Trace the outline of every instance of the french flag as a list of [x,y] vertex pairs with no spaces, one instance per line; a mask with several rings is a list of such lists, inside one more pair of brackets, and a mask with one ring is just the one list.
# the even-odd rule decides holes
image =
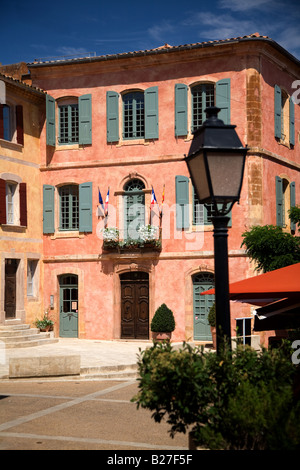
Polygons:
[[155,194],[153,187],[152,187],[151,202],[151,208],[153,208],[155,202],[156,204],[157,202]]
[[110,191],[108,187],[108,190],[105,203],[105,211],[106,215],[108,214],[108,210],[109,196],[109,191]]

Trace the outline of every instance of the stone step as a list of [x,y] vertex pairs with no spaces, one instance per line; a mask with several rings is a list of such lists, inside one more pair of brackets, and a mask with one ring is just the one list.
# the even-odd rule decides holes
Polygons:
[[3,331],[3,332],[8,331],[22,330],[26,330],[30,329],[30,324],[22,324],[18,323],[20,324],[10,324],[0,325],[0,332]]
[[81,367],[80,372],[80,378],[87,379],[112,379],[133,378],[137,378],[137,364],[132,364],[130,365],[104,366],[100,367],[95,366],[89,367]]
[[48,332],[44,333],[40,332],[39,328],[31,328],[29,324],[15,324],[7,325],[0,325],[0,341],[5,344],[5,348],[24,348],[59,342],[58,339],[54,338],[52,334]]
[[16,336],[30,336],[28,335],[34,336],[38,334],[39,334],[40,330],[37,328],[18,329],[13,329],[9,328],[8,330],[1,330],[0,328],[0,340],[5,341],[5,338],[8,338]]
[[17,348],[25,348],[37,346],[41,346],[46,344],[57,343],[59,339],[52,337],[51,337],[49,333],[45,333],[45,334],[50,336],[46,337],[41,337],[41,335],[36,335],[35,339],[31,339],[27,341],[6,342],[5,341],[5,345],[6,349]]

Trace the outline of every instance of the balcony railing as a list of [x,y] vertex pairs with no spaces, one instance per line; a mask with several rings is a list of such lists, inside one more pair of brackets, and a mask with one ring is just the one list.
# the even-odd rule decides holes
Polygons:
[[114,227],[108,227],[103,230],[103,251],[112,252],[132,252],[137,251],[141,252],[146,251],[161,251],[162,245],[161,228],[149,225],[147,226],[141,226],[132,237],[128,231],[118,229]]

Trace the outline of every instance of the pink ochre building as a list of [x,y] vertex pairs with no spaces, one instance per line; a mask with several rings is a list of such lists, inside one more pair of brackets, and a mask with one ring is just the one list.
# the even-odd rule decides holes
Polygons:
[[[249,146],[240,203],[234,205],[231,215],[228,241],[230,282],[253,276],[254,269],[241,246],[243,233],[254,225],[277,224],[290,233],[296,233],[288,218],[288,209],[299,202],[300,165],[299,136],[300,108],[293,98],[293,84],[299,77],[300,63],[277,43],[256,33],[242,38],[172,47],[167,44],[157,49],[104,56],[28,63],[32,85],[46,92],[45,104],[41,114],[40,159],[41,208],[43,228],[42,260],[44,308],[51,304],[51,314],[55,321],[55,336],[94,339],[151,339],[150,324],[156,309],[164,302],[173,311],[176,323],[173,340],[210,344],[211,336],[207,315],[214,298],[198,295],[214,285],[213,231],[210,208],[199,204],[190,180],[184,157],[188,152],[194,131],[205,121],[205,108],[216,104],[221,110],[218,116],[227,124],[234,124],[243,145]],[[233,338],[238,327],[246,342],[256,346],[267,341],[268,333],[254,334],[252,306],[231,303],[231,325]]]

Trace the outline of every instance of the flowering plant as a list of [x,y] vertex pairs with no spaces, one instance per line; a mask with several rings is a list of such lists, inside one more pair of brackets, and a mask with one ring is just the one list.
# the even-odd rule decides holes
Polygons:
[[113,227],[107,227],[102,230],[103,232],[103,240],[107,242],[114,241],[118,241],[119,239],[119,231],[117,228]]
[[150,225],[145,225],[138,228],[139,237],[141,241],[145,243],[148,242],[152,241],[157,240],[158,236],[158,228],[159,227],[148,224]]

